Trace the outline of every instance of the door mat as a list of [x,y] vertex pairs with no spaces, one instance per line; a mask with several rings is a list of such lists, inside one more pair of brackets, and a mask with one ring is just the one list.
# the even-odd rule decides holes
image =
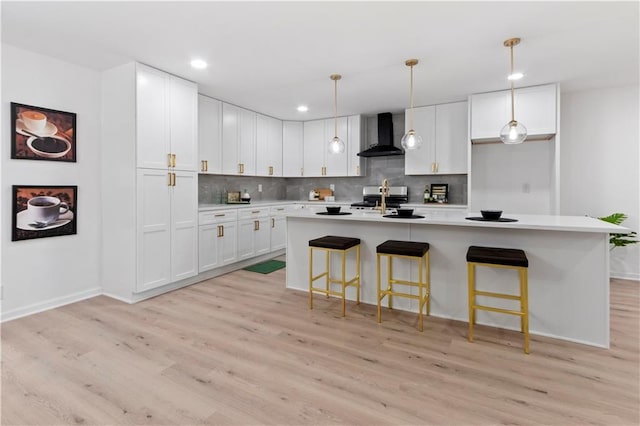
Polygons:
[[283,261],[274,260],[271,260],[260,263],[244,268],[243,269],[248,271],[260,273],[264,274],[268,274],[277,270],[284,268],[287,264]]

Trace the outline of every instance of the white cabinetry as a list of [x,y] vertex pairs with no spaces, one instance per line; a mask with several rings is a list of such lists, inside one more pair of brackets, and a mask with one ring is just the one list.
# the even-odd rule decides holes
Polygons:
[[171,167],[177,170],[196,171],[197,141],[197,86],[193,83],[140,64],[136,64],[136,92],[137,166],[145,168],[164,169]]
[[256,113],[230,104],[223,103],[222,126],[222,170],[223,174],[244,175],[255,175],[256,169]]
[[103,205],[102,228],[103,286],[105,293],[129,301],[138,300],[137,294],[189,278],[197,275],[197,108],[198,102],[196,85],[146,66],[134,63],[130,63],[103,72],[102,84],[102,113],[105,124],[102,131],[102,140],[106,141],[101,150],[102,199]]
[[304,176],[308,177],[327,176],[347,176],[349,163],[348,158],[350,154],[349,145],[348,117],[338,117],[338,136],[345,142],[346,148],[344,152],[340,154],[330,154],[328,150],[329,143],[335,134],[335,126],[334,119],[317,120],[304,122]]
[[220,211],[202,212],[199,215],[199,272],[203,272],[233,263],[237,260],[237,210],[218,210]]
[[303,127],[303,122],[287,121],[283,121],[283,145],[282,149],[283,157],[283,177],[299,177],[303,176],[304,168],[304,155],[303,146],[304,140],[303,136],[304,132]]
[[[520,122],[527,128],[528,140],[550,139],[557,131],[557,92],[558,88],[556,84],[515,89],[515,119]],[[500,129],[511,120],[511,99],[509,90],[471,95],[471,139],[475,142],[493,142],[499,140]]]
[[[420,149],[405,152],[405,175],[457,174],[468,174],[467,115],[467,102],[453,103],[414,108],[414,129],[422,138],[422,145]],[[409,111],[407,111],[405,128],[409,129]]]
[[280,206],[274,206],[270,208],[271,222],[271,251],[274,251],[286,248],[286,216],[287,212],[297,209],[295,205],[282,205]]
[[198,95],[198,137],[199,167],[200,173],[218,174],[222,173],[222,103],[215,99],[202,95]]
[[346,140],[348,151],[348,176],[362,176],[366,175],[366,159],[356,155],[363,150],[364,123],[360,115],[348,116],[348,139]]
[[193,172],[168,172],[159,170],[139,168],[137,174],[137,280],[136,291],[141,292],[197,275],[197,175]]
[[239,209],[238,214],[238,261],[268,253],[270,250],[270,234],[269,207],[259,208]]
[[281,120],[259,114],[257,114],[256,129],[256,176],[282,176],[283,154],[283,124]]

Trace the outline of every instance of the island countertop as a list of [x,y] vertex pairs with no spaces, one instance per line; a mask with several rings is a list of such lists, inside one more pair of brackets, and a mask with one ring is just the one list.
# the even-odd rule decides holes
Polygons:
[[343,210],[350,215],[318,215],[323,209],[301,209],[290,211],[287,216],[310,219],[344,221],[359,221],[393,223],[403,223],[413,225],[442,225],[461,226],[479,228],[490,228],[565,231],[624,234],[631,232],[628,228],[606,222],[595,218],[584,216],[538,215],[515,214],[503,213],[502,218],[516,219],[517,222],[477,221],[465,219],[469,217],[481,217],[480,212],[474,212],[455,210],[432,211],[416,208],[414,214],[424,216],[424,218],[413,219],[403,218],[391,218],[383,217],[379,211],[365,210]]

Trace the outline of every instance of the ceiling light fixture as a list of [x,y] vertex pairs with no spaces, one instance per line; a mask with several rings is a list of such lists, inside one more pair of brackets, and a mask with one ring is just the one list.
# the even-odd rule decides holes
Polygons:
[[305,105],[301,105],[297,107],[297,111],[302,112],[306,112],[308,111],[308,107]]
[[196,69],[203,69],[207,68],[208,65],[204,60],[200,59],[195,59],[190,62],[190,64],[191,66]]
[[345,149],[345,144],[343,140],[338,137],[337,131],[338,127],[337,120],[337,81],[343,77],[338,74],[331,74],[330,79],[334,81],[334,136],[328,145],[329,153],[334,154],[339,154],[344,153]]
[[411,71],[410,84],[410,94],[409,127],[409,131],[402,136],[401,143],[402,147],[406,150],[411,150],[420,148],[422,142],[422,138],[418,135],[416,133],[414,129],[413,108],[413,67],[418,64],[419,61],[416,59],[410,59],[405,62],[405,65],[410,67]]
[[[520,144],[527,138],[527,131],[525,126],[515,120],[514,105],[514,79],[511,79],[511,120],[500,130],[500,138],[504,144]],[[504,41],[504,46],[510,48],[510,75],[514,74],[513,67],[514,62],[513,59],[513,47],[519,44],[521,40],[520,38],[512,38]]]
[[507,77],[509,81],[510,80],[518,80],[522,78],[523,78],[524,74],[519,72],[514,72],[516,73],[511,74]]

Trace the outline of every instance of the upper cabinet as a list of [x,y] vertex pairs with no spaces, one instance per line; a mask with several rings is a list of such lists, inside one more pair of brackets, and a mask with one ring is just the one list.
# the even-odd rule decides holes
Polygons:
[[[550,139],[557,131],[557,92],[558,88],[556,84],[515,89],[515,119],[521,123],[527,128],[528,140]],[[470,96],[471,106],[471,141],[478,143],[499,141],[500,130],[511,120],[511,100],[510,89],[505,91],[477,94]]]
[[282,166],[283,164],[283,121],[257,113],[256,126],[256,176],[283,176]]
[[348,116],[348,138],[347,142],[348,158],[348,167],[347,176],[366,176],[366,158],[356,155],[364,149],[364,121],[360,115]]
[[[344,153],[334,154],[329,153],[329,143],[335,134],[335,119],[316,120],[304,122],[304,163],[304,177],[331,176],[349,176],[349,157],[352,152],[350,146],[352,142],[360,146],[360,140],[356,141],[350,141],[349,122],[348,117],[339,117],[337,121],[337,134],[345,143],[345,149]],[[355,131],[353,135],[360,135],[361,131]]]
[[300,177],[304,175],[304,155],[303,146],[304,140],[303,136],[304,132],[303,126],[303,122],[289,121],[283,121],[282,151],[282,164],[284,177]]
[[222,173],[233,175],[255,175],[256,171],[256,113],[227,103],[223,103],[222,124]]
[[140,64],[136,64],[136,114],[137,166],[142,168],[165,169],[170,167],[176,170],[197,171],[197,123],[198,115],[197,85],[193,83]]
[[200,172],[205,173],[219,174],[222,173],[222,103],[218,100],[201,95],[198,95],[198,145]]
[[[468,147],[467,143],[468,127],[468,113],[467,102],[458,102],[453,103],[414,108],[414,129],[422,138],[422,145],[420,149],[405,152],[405,175],[456,174],[468,174]],[[409,128],[410,111],[406,111],[405,118],[405,129]]]

